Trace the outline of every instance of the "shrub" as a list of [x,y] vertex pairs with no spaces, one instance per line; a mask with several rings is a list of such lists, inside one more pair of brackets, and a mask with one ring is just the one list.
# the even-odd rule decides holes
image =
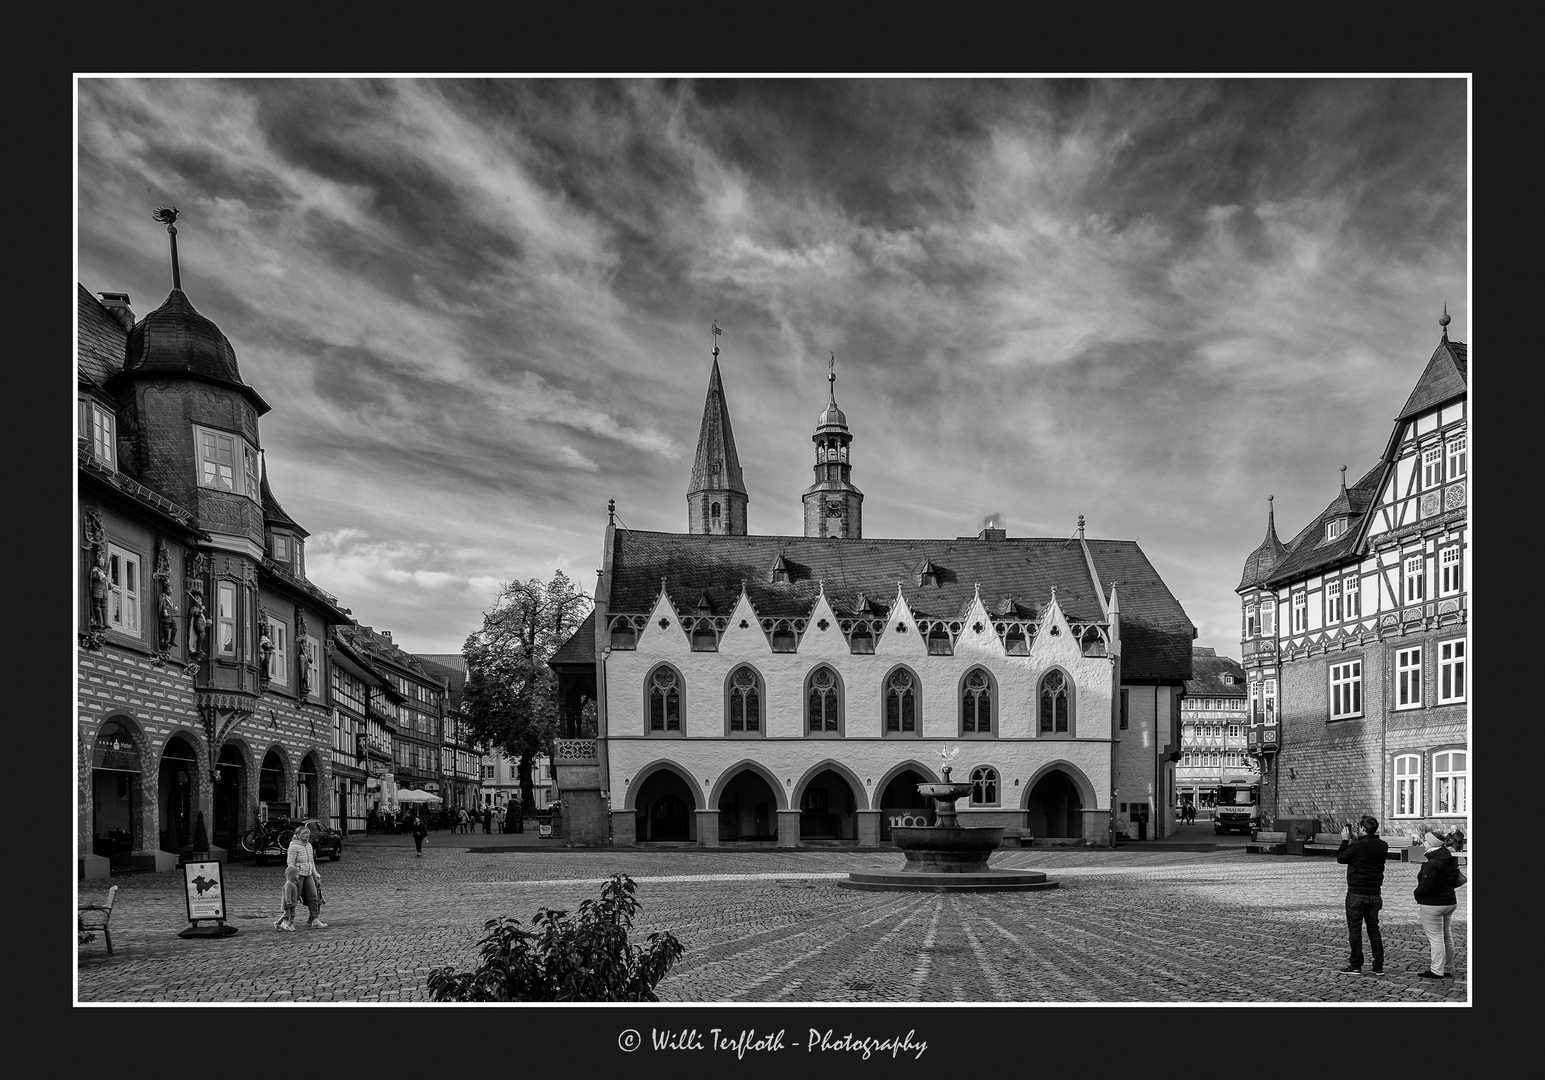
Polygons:
[[614,874],[602,888],[600,900],[584,899],[573,921],[567,912],[542,908],[533,919],[534,933],[523,930],[518,919],[503,917],[485,922],[486,935],[480,942],[480,962],[472,972],[456,973],[450,965],[430,973],[427,982],[433,1001],[658,1001],[653,991],[685,949],[670,932],[650,933],[646,947],[628,944],[628,933],[639,904],[634,895],[637,886],[627,875]]

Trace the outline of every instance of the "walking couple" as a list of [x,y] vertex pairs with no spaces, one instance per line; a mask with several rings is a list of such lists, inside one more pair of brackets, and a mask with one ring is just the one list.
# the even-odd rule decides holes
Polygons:
[[[1372,957],[1372,976],[1384,976],[1384,951],[1378,916],[1382,906],[1381,889],[1389,844],[1376,835],[1380,824],[1370,815],[1363,815],[1358,823],[1364,834],[1353,840],[1350,826],[1343,827],[1343,836],[1336,861],[1348,866],[1345,904],[1350,950],[1349,963],[1337,972],[1345,975],[1362,974],[1364,960],[1362,938],[1365,925]],[[1466,882],[1445,840],[1429,829],[1423,839],[1425,862],[1419,871],[1414,897],[1417,903],[1420,925],[1430,944],[1429,967],[1418,975],[1427,979],[1453,978],[1454,949],[1451,920],[1458,904],[1455,889]]]

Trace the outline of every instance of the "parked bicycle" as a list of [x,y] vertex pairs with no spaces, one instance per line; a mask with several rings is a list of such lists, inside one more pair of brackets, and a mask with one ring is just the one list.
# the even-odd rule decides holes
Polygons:
[[240,839],[241,847],[253,856],[255,862],[259,865],[266,865],[268,859],[275,849],[282,854],[287,848],[293,836],[294,828],[286,824],[271,822],[260,822],[258,825],[246,831]]

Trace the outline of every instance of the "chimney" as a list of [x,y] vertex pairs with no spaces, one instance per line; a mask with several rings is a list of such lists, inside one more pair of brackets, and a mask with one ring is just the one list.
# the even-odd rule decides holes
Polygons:
[[379,633],[388,641],[392,641],[392,632],[387,630],[383,630]]
[[992,513],[984,516],[981,525],[981,530],[977,539],[991,541],[1000,541],[1006,539],[1006,531],[1003,513]]
[[103,304],[126,331],[132,330],[135,320],[134,314],[130,308],[130,297],[127,293],[107,292],[98,292]]

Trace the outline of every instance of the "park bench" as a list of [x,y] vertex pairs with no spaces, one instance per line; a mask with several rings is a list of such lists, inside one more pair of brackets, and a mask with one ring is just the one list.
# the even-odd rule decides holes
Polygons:
[[1274,854],[1282,854],[1286,853],[1287,833],[1278,831],[1258,831],[1253,834],[1251,842],[1246,844],[1246,851],[1251,853]]
[[91,932],[100,931],[104,937],[107,953],[112,954],[112,948],[109,924],[116,896],[119,886],[114,885],[109,888],[104,904],[78,904],[78,929],[82,932]]

